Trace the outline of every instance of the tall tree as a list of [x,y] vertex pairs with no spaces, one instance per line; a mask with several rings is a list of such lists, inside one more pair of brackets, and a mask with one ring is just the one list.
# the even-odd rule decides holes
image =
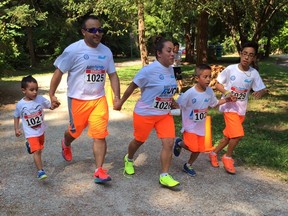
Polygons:
[[138,12],[138,31],[139,43],[141,58],[142,64],[143,66],[149,64],[148,58],[148,54],[146,45],[145,36],[145,31],[144,14],[144,0],[137,0]]

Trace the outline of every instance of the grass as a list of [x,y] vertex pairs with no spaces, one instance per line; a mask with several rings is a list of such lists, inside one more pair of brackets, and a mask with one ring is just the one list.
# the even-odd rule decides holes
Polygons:
[[[268,169],[271,171],[275,171],[276,175],[288,182],[288,109],[288,68],[276,65],[272,58],[259,63],[259,71],[264,82],[269,90],[269,93],[259,100],[256,100],[251,97],[249,100],[248,110],[244,124],[245,132],[245,136],[235,150],[234,155],[237,164]],[[212,124],[213,144],[217,145],[222,137],[222,131],[224,127],[224,122],[222,114],[216,109],[210,109],[208,114],[212,116]],[[134,76],[141,67],[136,66],[118,69],[118,73],[122,84],[121,92],[123,93]],[[184,65],[182,69],[183,73],[184,90],[189,88],[192,84],[190,78],[194,71],[194,65]],[[140,98],[140,90],[133,93],[123,106],[123,110],[127,112],[132,113],[135,103]],[[230,58],[225,61],[224,57],[216,64],[221,64],[225,66],[237,62],[238,58]],[[176,132],[177,136],[181,136],[180,130],[181,128],[181,117],[175,117]],[[224,154],[225,150],[221,153]]]

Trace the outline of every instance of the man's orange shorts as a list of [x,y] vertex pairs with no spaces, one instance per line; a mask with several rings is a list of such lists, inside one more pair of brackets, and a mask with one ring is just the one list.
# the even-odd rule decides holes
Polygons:
[[234,112],[224,112],[224,118],[226,127],[225,128],[223,131],[224,136],[228,137],[229,138],[243,137],[244,136],[244,132],[243,123],[245,119],[245,116],[241,116]]
[[43,133],[41,136],[37,137],[31,137],[27,138],[27,142],[29,143],[30,147],[30,149],[31,153],[35,153],[33,152],[44,149],[44,143],[45,137]]
[[105,96],[102,97],[95,100],[81,100],[70,98],[68,98],[68,106],[70,119],[69,132],[72,137],[75,138],[79,137],[84,129],[89,125],[88,131],[88,135],[93,138],[101,139],[106,137],[108,134],[107,126],[108,128],[108,121],[109,115],[107,101]]
[[191,133],[184,131],[183,136],[183,140],[185,144],[189,149],[192,152],[205,152],[205,136],[200,136],[196,134],[192,133]]
[[174,120],[173,116],[169,115],[169,114],[157,116],[143,116],[139,115],[134,112],[133,115],[134,135],[134,136],[137,141],[144,142],[147,140],[153,128],[155,128],[158,138],[175,138],[175,131]]

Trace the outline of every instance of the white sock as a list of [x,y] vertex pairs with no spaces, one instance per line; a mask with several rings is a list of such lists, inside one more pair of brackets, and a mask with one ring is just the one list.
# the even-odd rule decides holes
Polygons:
[[161,175],[160,173],[161,177],[166,176],[169,174],[167,173],[161,173]]

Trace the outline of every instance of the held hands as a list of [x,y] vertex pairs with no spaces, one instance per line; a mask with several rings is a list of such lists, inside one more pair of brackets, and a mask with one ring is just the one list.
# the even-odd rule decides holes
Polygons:
[[113,110],[121,111],[120,110],[122,109],[122,105],[123,105],[122,101],[119,97],[115,97],[113,101]]
[[237,101],[237,97],[230,92],[231,91],[227,91],[224,93],[225,99],[225,101],[228,102],[236,102]]
[[18,137],[22,135],[22,133],[20,129],[15,129],[15,136]]
[[51,103],[51,108],[50,109],[52,110],[59,107],[61,104],[58,100],[56,96],[52,96],[50,97]]

